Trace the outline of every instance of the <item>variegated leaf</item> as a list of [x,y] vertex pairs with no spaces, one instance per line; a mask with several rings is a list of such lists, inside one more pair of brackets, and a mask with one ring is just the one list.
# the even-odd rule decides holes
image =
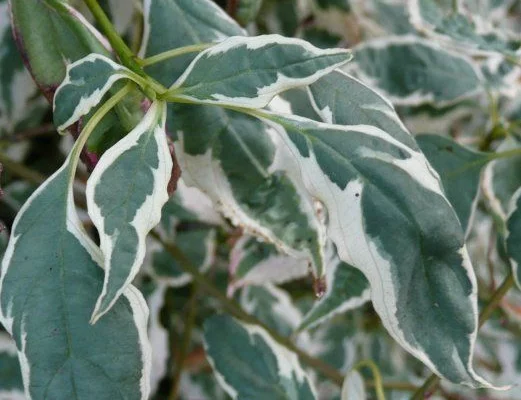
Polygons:
[[150,351],[146,332],[148,309],[141,294],[132,286],[128,287],[107,318],[95,326],[89,325],[90,311],[103,285],[103,270],[98,266],[101,259],[99,250],[86,234],[77,216],[72,195],[72,187],[75,164],[70,155],[63,166],[37,189],[19,212],[14,223],[9,244],[2,262],[2,273],[0,283],[0,320],[16,341],[26,394],[33,398],[107,398],[124,396],[130,399],[147,399],[149,393]]
[[456,46],[463,51],[480,54],[500,53],[515,57],[515,52],[521,44],[521,40],[513,35],[490,28],[484,28],[484,24],[480,24],[476,15],[469,15],[469,11],[479,11],[463,5],[463,1],[456,2],[456,11],[453,4],[436,0],[410,0],[408,4],[411,21],[418,30],[432,37]]
[[511,200],[507,223],[507,229],[506,242],[507,252],[510,259],[515,280],[519,288],[521,289],[521,187],[514,194]]
[[105,56],[98,54],[91,54],[71,64],[67,68],[66,77],[56,91],[53,102],[54,116],[54,122],[58,130],[62,131],[90,112],[93,107],[99,104],[104,95],[111,89],[115,82],[122,79],[129,78],[130,71],[124,67],[114,62]]
[[305,315],[299,327],[299,330],[308,329],[322,323],[339,314],[358,307],[362,305],[370,300],[370,293],[369,284],[366,278],[359,270],[348,264],[339,260],[336,252],[329,263],[328,261],[326,280],[326,291],[322,297],[314,304],[312,309]]
[[288,293],[270,283],[260,286],[248,286],[241,291],[240,302],[245,311],[257,318],[272,329],[285,336],[290,336],[296,329],[302,320],[302,316],[300,311],[293,303]]
[[230,254],[230,271],[231,281],[228,287],[228,295],[231,296],[237,288],[250,285],[261,285],[269,283],[277,284],[306,276],[309,272],[308,262],[304,259],[294,258],[279,252],[275,246],[269,243],[262,242],[253,237],[245,236],[237,241]]
[[474,65],[472,60],[460,55],[451,53],[432,42],[413,36],[397,36],[370,40],[363,43],[354,48],[355,62],[344,70],[356,73],[363,81],[380,90],[396,105],[417,105],[425,103],[431,103],[439,106],[455,102],[476,94],[480,88],[482,79],[479,69]]
[[[485,168],[483,176],[482,187],[484,195],[487,200],[492,212],[502,220],[506,220],[509,208],[509,204],[515,192],[521,185],[521,174],[517,173],[521,168],[521,158],[520,156],[494,160]],[[509,151],[513,150],[520,149],[521,145],[515,137],[508,137],[497,147],[497,152]]]
[[17,354],[17,349],[14,341],[6,332],[0,332],[0,399],[11,400],[22,400],[26,399],[24,392],[23,382],[20,365]]
[[168,199],[167,188],[171,173],[172,162],[165,133],[166,103],[154,102],[139,125],[114,146],[105,152],[88,180],[86,194],[89,214],[100,235],[100,247],[104,257],[105,280],[102,292],[98,299],[93,315],[94,322],[110,309],[114,303],[136,275],[144,259],[146,234],[160,221],[162,207]]
[[[176,151],[186,184],[196,187],[209,196],[218,209],[226,216],[249,232],[261,236],[297,258],[311,260],[316,277],[324,274],[321,249],[325,234],[316,217],[312,200],[306,196],[301,183],[289,180],[278,160],[284,157],[280,148],[266,137],[264,126],[253,118],[214,106],[198,106],[171,104],[167,128],[177,137]],[[142,51],[150,56],[176,47],[221,40],[230,35],[246,34],[243,30],[210,0],[176,0],[162,1],[150,0],[145,6],[145,21],[151,23]],[[177,79],[194,55],[190,55],[161,67],[151,66],[150,71],[153,77],[162,83],[169,83],[171,78]],[[170,21],[174,19],[185,23],[174,25]],[[172,31],[172,35],[163,35],[165,31]]]
[[246,232],[262,237],[293,257],[308,260],[311,264],[313,274],[317,279],[325,275],[323,256],[324,230],[316,214],[313,199],[306,194],[301,181],[289,178],[285,172],[292,159],[286,156],[284,147],[273,141],[278,138],[267,134],[266,128],[261,122],[250,116],[214,106],[183,106],[175,109],[174,130],[178,137],[176,144],[176,151],[186,184],[198,187],[210,197],[219,210],[235,224],[244,228]]
[[447,197],[453,206],[466,233],[468,233],[472,222],[472,216],[476,206],[479,193],[479,186],[482,167],[487,164],[490,159],[489,155],[468,149],[449,138],[436,135],[418,135],[416,138],[423,152],[432,165],[440,175]]
[[[144,0],[144,36],[140,56],[149,57],[174,48],[200,43],[219,42],[230,36],[246,35],[245,31],[211,0]],[[196,54],[187,54],[147,67],[146,71],[165,85],[171,85],[186,69]],[[174,25],[173,21],[178,21]]]
[[252,108],[261,108],[267,105],[276,94],[290,88],[309,84],[350,60],[352,56],[348,49],[329,49],[321,50],[302,40],[283,37],[279,35],[265,35],[253,37],[234,36],[200,53],[169,90],[174,100]]
[[255,112],[271,124],[298,161],[300,167],[294,172],[301,176],[310,194],[323,203],[328,216],[328,234],[336,246],[341,260],[360,269],[371,283],[373,304],[390,334],[408,351],[446,379],[473,386],[490,385],[475,373],[472,367],[472,352],[477,332],[477,306],[475,278],[464,242],[464,233],[454,211],[445,197],[438,177],[421,152],[405,144],[389,132],[367,125],[345,126],[320,123],[303,118]]
[[300,365],[297,356],[284,347],[273,340],[266,331],[257,326],[240,323],[227,315],[213,316],[205,322],[204,329],[205,347],[208,359],[220,384],[233,399],[242,400],[257,398],[282,398],[290,400],[312,400],[316,398],[315,391],[310,380]]

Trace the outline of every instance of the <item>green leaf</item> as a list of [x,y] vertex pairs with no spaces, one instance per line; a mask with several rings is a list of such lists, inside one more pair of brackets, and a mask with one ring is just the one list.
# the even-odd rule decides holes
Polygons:
[[13,38],[10,24],[7,1],[0,2],[0,14],[2,18],[0,21],[0,137],[14,133],[15,130],[29,128],[35,126],[40,123],[47,109],[45,100],[41,96],[35,97],[37,90],[35,85],[29,73],[25,69],[21,58]]
[[357,269],[350,265],[339,260],[335,253],[331,261],[328,262],[326,280],[326,292],[319,301],[314,304],[312,309],[305,315],[299,327],[299,330],[308,329],[318,325],[337,315],[361,306],[370,300],[370,294],[369,283],[363,274]]
[[[199,43],[205,43],[221,41],[230,36],[245,35],[245,31],[211,0],[144,0],[144,33],[143,44],[139,54],[143,57],[149,57],[176,48]],[[191,53],[147,67],[146,71],[165,85],[171,85],[185,70],[196,55]]]
[[241,291],[240,302],[245,311],[254,316],[269,327],[284,336],[290,336],[296,329],[302,320],[302,316],[300,311],[293,303],[288,293],[270,283],[260,286],[248,286]]
[[204,323],[205,350],[220,384],[231,397],[238,400],[244,399],[263,398],[286,400],[307,400],[316,398],[314,389],[310,380],[300,365],[297,356],[273,340],[266,331],[257,326],[240,323],[228,316],[221,315],[212,317]]
[[480,89],[481,81],[481,74],[471,60],[459,55],[451,53],[441,48],[432,42],[412,36],[396,36],[382,39],[374,39],[363,43],[353,49],[355,60],[348,72],[355,71],[362,80],[377,88],[396,105],[416,105],[426,103],[432,103],[440,106],[455,102],[473,95]]
[[254,37],[232,37],[200,53],[170,89],[174,99],[201,103],[225,105],[252,108],[260,108],[266,106],[276,94],[288,89],[309,84],[347,62],[351,59],[351,51],[344,49],[329,49],[321,50],[302,40],[283,37],[279,35],[265,35]]
[[320,8],[325,9],[333,8],[344,12],[350,12],[351,10],[350,4],[349,0],[317,0],[317,3]]
[[287,281],[303,277],[308,274],[308,262],[304,259],[300,259],[281,254],[274,245],[260,241],[253,237],[245,236],[237,241],[230,254],[230,271],[231,281],[228,287],[228,294],[231,296],[237,288],[249,285],[262,285],[268,283],[283,283]]
[[238,2],[237,8],[235,12],[235,18],[240,24],[244,26],[254,21],[259,13],[260,8],[262,4],[262,0],[246,0]]
[[0,332],[0,398],[8,400],[25,399],[23,381],[20,366],[17,355],[17,351],[15,343],[7,333]]
[[58,130],[62,131],[90,112],[92,108],[99,104],[104,95],[108,92],[117,81],[121,79],[130,78],[128,69],[99,54],[91,54],[67,66],[66,77],[56,91],[53,102],[54,116],[54,123]]
[[109,56],[109,52],[105,41],[101,36],[85,19],[82,15],[62,0],[10,0],[15,36],[20,51],[24,56],[24,60],[34,79],[47,98],[51,101],[55,89],[65,77],[67,64],[76,61],[93,52]]
[[93,322],[97,321],[103,314],[107,312],[136,275],[143,261],[146,249],[145,240],[148,233],[161,219],[161,209],[168,199],[167,186],[171,176],[172,164],[165,131],[166,103],[154,102],[139,125],[115,145],[104,153],[97,164],[87,183],[86,195],[89,214],[99,233],[100,239],[100,247],[104,257],[105,282],[93,314]]
[[322,202],[328,216],[328,235],[336,246],[341,260],[361,270],[371,284],[373,304],[390,334],[408,351],[445,379],[474,386],[489,386],[472,368],[472,352],[477,332],[477,306],[475,277],[464,242],[464,233],[453,209],[445,197],[438,178],[421,152],[407,146],[389,133],[368,125],[344,126],[320,123],[300,117],[285,116],[255,111],[271,124],[294,155],[300,167],[294,172],[301,176],[310,195]]
[[520,269],[521,261],[521,189],[518,189],[514,194],[510,204],[510,208],[507,221],[507,229],[506,242],[507,252],[509,256],[513,270],[514,277],[517,285],[521,290],[521,267]]
[[90,311],[103,285],[103,270],[99,267],[100,251],[85,233],[76,213],[72,196],[72,188],[75,165],[70,156],[61,168],[33,193],[15,219],[8,248],[3,259],[0,286],[0,320],[16,341],[26,393],[33,398],[69,399],[74,398],[110,398],[147,399],[149,389],[150,353],[146,330],[148,309],[140,293],[132,286],[128,287],[121,299],[115,304],[108,317],[95,326],[89,324]]
[[447,41],[451,44],[458,46],[461,50],[475,54],[488,54],[496,52],[514,57],[516,57],[516,51],[521,45],[519,38],[509,38],[507,34],[497,30],[478,28],[475,15],[468,15],[472,8],[466,9],[460,4],[457,5],[457,10],[455,10],[452,4],[435,0],[411,0],[408,4],[412,24],[419,30],[430,35],[439,40],[443,40]]
[[367,398],[364,381],[362,375],[356,370],[351,370],[346,376],[342,387],[341,400],[366,400]]
[[450,138],[437,135],[429,135],[425,134],[416,136],[416,139],[423,152],[431,164],[438,173],[442,181],[447,197],[453,206],[457,214],[463,228],[468,234],[472,221],[472,215],[476,207],[479,191],[479,187],[481,171],[484,166],[490,159],[489,155],[471,150],[459,144]]

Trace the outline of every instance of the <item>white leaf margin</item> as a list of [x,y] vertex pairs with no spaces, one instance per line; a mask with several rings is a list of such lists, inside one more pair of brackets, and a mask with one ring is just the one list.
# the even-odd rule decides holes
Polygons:
[[289,77],[277,72],[277,80],[271,84],[257,88],[257,96],[252,98],[248,97],[230,97],[217,93],[211,95],[216,100],[201,100],[187,95],[179,94],[175,94],[176,98],[187,100],[191,102],[203,104],[213,104],[225,106],[236,106],[246,108],[262,108],[268,105],[273,98],[279,93],[292,88],[308,85],[312,83],[333,70],[350,61],[353,57],[351,51],[347,49],[320,49],[301,39],[289,38],[276,34],[271,34],[252,37],[236,36],[232,36],[210,48],[200,52],[184,72],[169,89],[173,91],[181,89],[183,84],[194,69],[200,59],[207,56],[212,57],[235,49],[244,46],[249,50],[257,50],[274,44],[279,45],[290,45],[299,46],[311,56],[317,56],[338,55],[345,54],[346,58],[342,61],[317,71],[313,74],[305,78],[295,78]]
[[[100,237],[100,246],[104,259],[105,278],[102,292],[98,298],[91,320],[93,324],[110,309],[117,300],[119,296],[132,281],[144,260],[146,251],[146,237],[149,231],[160,222],[162,207],[168,200],[167,186],[171,176],[172,163],[165,131],[166,115],[166,103],[160,102],[154,102],[151,106],[142,120],[132,131],[104,153],[97,164],[87,183],[86,194],[88,213],[97,229]],[[111,268],[110,261],[113,249],[112,242],[112,237],[105,233],[104,219],[98,206],[95,201],[95,190],[103,174],[121,154],[135,146],[142,134],[146,132],[155,125],[153,136],[158,145],[158,168],[153,170],[154,182],[154,188],[152,194],[148,195],[130,223],[136,230],[138,237],[138,249],[125,284],[118,290],[117,294],[105,310],[100,310],[101,302],[107,292]],[[160,120],[158,125],[158,115]],[[118,232],[113,233],[117,236]]]

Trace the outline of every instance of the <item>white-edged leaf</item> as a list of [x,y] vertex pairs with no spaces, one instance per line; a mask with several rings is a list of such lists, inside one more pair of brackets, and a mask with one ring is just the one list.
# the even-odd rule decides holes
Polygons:
[[415,136],[419,145],[425,155],[431,164],[439,174],[443,184],[447,197],[454,208],[465,231],[467,237],[472,221],[472,216],[477,204],[481,171],[490,159],[487,154],[474,151],[463,146],[449,138],[436,135],[423,134]]
[[341,400],[367,400],[367,395],[363,378],[360,373],[356,370],[352,370],[347,373],[342,386]]
[[[509,204],[515,192],[521,185],[521,174],[518,173],[521,167],[521,157],[516,156],[494,160],[488,164],[483,173],[482,187],[484,195],[492,212],[498,216],[501,220],[506,220],[509,208]],[[515,137],[507,137],[498,147],[495,151],[500,152],[509,151],[521,148],[520,144]]]
[[280,253],[277,249],[275,245],[260,241],[252,236],[243,236],[234,246],[230,255],[230,272],[231,280],[227,292],[230,297],[239,287],[251,285],[263,285],[269,283],[278,284],[306,276],[309,272],[308,262],[304,259],[299,259]]
[[514,194],[511,200],[507,222],[507,229],[506,242],[507,252],[510,259],[515,280],[519,288],[521,289],[521,217],[521,187]]
[[521,44],[521,40],[513,35],[488,27],[483,26],[476,15],[470,14],[479,10],[472,10],[472,5],[465,7],[462,1],[455,2],[457,10],[454,9],[454,4],[432,0],[408,0],[408,6],[412,24],[420,31],[436,39],[450,44],[463,51],[478,55],[488,55],[496,53],[504,54],[515,57],[515,52]]
[[224,315],[216,315],[206,321],[204,325],[204,333],[205,347],[208,359],[213,368],[219,383],[223,388],[233,399],[244,400],[255,398],[284,398],[290,400],[312,400],[316,398],[315,390],[309,378],[300,365],[297,356],[281,345],[274,341],[268,333],[258,326],[240,323],[231,317]]
[[302,40],[275,35],[263,35],[254,37],[234,36],[200,53],[174,84],[171,90],[176,99],[208,104],[214,104],[253,108],[261,108],[267,105],[276,94],[288,89],[309,84],[338,67],[348,62],[352,58],[351,51],[344,49],[331,49],[321,50]]
[[128,69],[116,63],[105,56],[93,53],[67,66],[67,71],[65,79],[57,89],[53,101],[54,119],[54,123],[59,131],[63,131],[69,126],[76,122],[83,116],[87,115],[91,109],[100,103],[103,96],[111,89],[115,82],[122,79],[130,78]]
[[301,322],[302,318],[301,312],[293,303],[288,293],[270,283],[260,286],[253,285],[246,287],[241,291],[240,302],[245,311],[254,316],[269,327],[284,336],[289,336],[294,332]]
[[378,89],[396,105],[417,105],[425,103],[431,103],[440,106],[455,102],[473,95],[479,91],[482,79],[479,69],[474,65],[472,60],[461,55],[452,53],[442,48],[434,42],[425,40],[415,36],[407,35],[374,39],[364,42],[353,49],[355,61],[344,70],[357,74],[365,82]]
[[19,355],[26,396],[33,398],[112,398],[147,399],[149,394],[150,348],[146,332],[148,315],[148,309],[142,296],[132,285],[127,288],[106,319],[94,326],[89,324],[90,312],[103,285],[103,270],[99,267],[101,256],[99,250],[86,234],[78,218],[73,201],[72,192],[74,166],[70,155],[65,164],[36,190],[22,208],[15,219],[9,244],[2,262],[2,273],[0,283],[0,320],[15,340]]
[[[219,42],[230,36],[246,35],[245,31],[223,10],[210,0],[144,0],[144,35],[142,47],[139,53],[142,57],[149,57],[179,47],[200,43]],[[186,69],[191,61],[196,57],[196,53],[192,53],[161,62],[147,67],[146,71],[165,85],[171,85]],[[175,20],[179,23],[171,23]]]
[[455,212],[445,197],[438,177],[421,152],[406,145],[390,133],[368,125],[345,126],[320,123],[300,117],[277,115],[263,111],[264,120],[271,125],[294,155],[299,167],[294,173],[300,175],[311,195],[323,203],[328,216],[328,236],[336,245],[340,259],[360,269],[369,280],[373,304],[390,334],[408,351],[423,362],[438,374],[451,381],[474,386],[491,386],[475,373],[472,366],[472,352],[477,332],[477,313],[476,280],[464,242],[464,234]]
[[185,181],[188,185],[197,187],[211,198],[217,209],[247,233],[260,237],[274,244],[283,252],[295,258],[305,259],[311,263],[311,271],[317,279],[325,275],[323,248],[325,233],[315,209],[315,202],[306,193],[300,180],[290,178],[286,172],[293,160],[287,156],[285,147],[278,141],[278,136],[268,135],[268,128],[254,117],[213,106],[193,106],[174,107],[173,130],[177,133],[176,153]]
[[89,215],[98,230],[100,238],[100,246],[104,259],[105,279],[103,289],[98,299],[93,315],[93,322],[97,321],[103,314],[107,312],[136,275],[144,259],[146,248],[145,240],[148,233],[160,220],[162,207],[168,200],[167,186],[171,176],[172,164],[165,131],[166,103],[154,102],[143,119],[131,132],[103,154],[87,182],[86,196]]
[[318,325],[337,315],[361,306],[370,300],[370,291],[368,281],[360,271],[352,266],[339,260],[336,254],[327,266],[326,283],[326,291],[322,297],[314,304],[312,309],[305,315],[299,327],[299,330],[308,329]]

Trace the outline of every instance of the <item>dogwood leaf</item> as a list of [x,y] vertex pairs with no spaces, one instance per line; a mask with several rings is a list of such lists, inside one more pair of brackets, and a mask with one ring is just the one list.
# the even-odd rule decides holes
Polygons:
[[490,385],[475,373],[472,367],[472,351],[477,331],[476,281],[464,243],[464,233],[454,211],[445,197],[438,178],[421,152],[405,145],[391,134],[375,127],[366,125],[346,126],[320,123],[300,117],[277,115],[266,112],[254,112],[273,126],[298,161],[299,167],[294,173],[300,174],[310,194],[322,202],[328,216],[328,234],[336,246],[341,260],[354,266],[362,271],[371,284],[373,304],[390,334],[408,351],[446,379],[474,386]]
[[150,108],[141,123],[131,132],[103,154],[88,181],[86,193],[89,214],[100,235],[100,247],[104,257],[105,280],[102,292],[97,302],[93,317],[93,322],[107,312],[136,275],[143,261],[146,247],[145,242],[146,235],[160,220],[162,207],[168,199],[167,187],[171,175],[172,163],[165,132],[166,104],[156,101]]
[[279,35],[264,35],[253,37],[234,36],[200,53],[192,62],[171,88],[173,99],[202,103],[254,108],[260,108],[266,106],[276,94],[290,88],[309,84],[349,61],[352,57],[350,51],[345,49],[319,49],[300,39],[287,38]]
[[53,102],[54,116],[54,122],[58,130],[62,131],[90,112],[93,107],[99,104],[104,95],[111,89],[115,82],[121,79],[129,78],[129,71],[124,67],[114,62],[105,56],[97,54],[91,54],[71,64],[67,68],[66,77],[56,91]]
[[511,201],[507,224],[507,232],[506,241],[507,251],[511,261],[515,280],[519,288],[521,288],[521,267],[520,269],[521,261],[521,189],[518,189],[515,193]]
[[205,347],[208,359],[213,368],[219,383],[232,398],[237,400],[259,398],[302,400],[311,400],[316,398],[314,388],[309,378],[300,365],[297,356],[273,340],[266,331],[257,326],[240,323],[225,314],[209,318],[204,325],[204,331]]
[[374,39],[363,43],[353,49],[356,61],[345,71],[356,72],[362,80],[377,88],[396,105],[417,105],[425,103],[432,103],[440,106],[458,101],[475,94],[479,90],[482,78],[480,72],[471,60],[460,55],[451,53],[432,42],[413,36],[394,36],[396,37]]
[[436,135],[417,135],[416,139],[426,157],[439,174],[441,178],[447,197],[453,206],[465,231],[468,232],[470,226],[473,212],[475,209],[479,192],[479,185],[482,167],[490,160],[488,154],[473,151],[461,145],[449,138]]
[[34,398],[104,398],[125,396],[130,399],[147,399],[149,390],[150,353],[146,330],[148,309],[140,293],[132,286],[128,287],[107,318],[94,326],[89,324],[90,311],[103,284],[103,270],[99,267],[101,256],[98,249],[85,233],[77,216],[72,196],[72,183],[75,167],[69,156],[64,165],[33,193],[16,217],[8,247],[2,262],[2,273],[0,281],[0,320],[16,341],[26,394]]

